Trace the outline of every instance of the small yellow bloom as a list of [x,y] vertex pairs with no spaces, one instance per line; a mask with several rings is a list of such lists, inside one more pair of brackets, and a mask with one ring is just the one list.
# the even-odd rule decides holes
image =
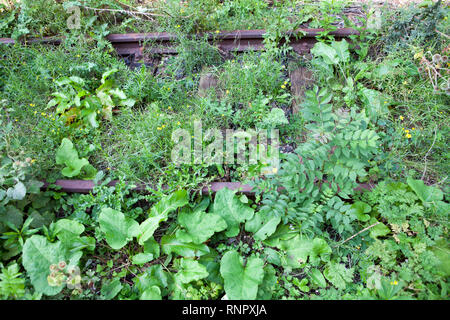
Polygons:
[[415,130],[415,127],[412,127],[412,130]]
[[172,109],[170,105],[168,108],[168,110],[171,110]]
[[161,127],[157,127],[157,130],[162,130],[162,128]]
[[409,130],[408,129],[403,131],[405,131],[405,133],[409,133]]
[[281,84],[281,87],[283,90],[286,86],[283,84],[282,86]]
[[394,285],[398,285],[398,282],[396,281],[394,281]]
[[402,116],[399,117],[400,120],[404,120],[404,117]]
[[224,117],[226,115],[223,114],[220,116]]
[[111,170],[111,168],[109,167],[107,167],[107,170]]
[[15,119],[16,122],[18,122],[18,119]]
[[226,94],[229,94],[229,90],[226,90]]
[[32,159],[31,162],[32,163],[36,162],[36,159]]
[[220,30],[216,30],[216,32],[215,30],[216,34],[220,33]]
[[177,125],[181,125],[181,124],[178,120]]
[[406,81],[404,81],[403,84],[406,85],[409,83]]
[[182,26],[178,25],[177,24],[176,28],[180,28]]
[[79,58],[81,56],[78,54],[75,56]]
[[45,113],[41,113],[42,117],[43,116],[47,115]]
[[162,128],[165,128],[166,126],[167,125],[162,125]]
[[406,138],[410,139],[412,137],[411,134],[408,133],[406,136]]

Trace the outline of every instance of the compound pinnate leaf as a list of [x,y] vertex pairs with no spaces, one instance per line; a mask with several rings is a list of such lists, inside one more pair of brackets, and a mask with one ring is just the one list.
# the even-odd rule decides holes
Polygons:
[[256,299],[258,291],[258,286],[263,282],[264,276],[264,268],[263,270],[264,263],[262,259],[252,256],[248,258],[245,267],[242,260],[237,251],[229,251],[224,254],[221,260],[220,272],[224,280],[224,286],[226,294],[230,300],[251,300]]
[[251,219],[254,214],[254,210],[247,205],[241,202],[236,195],[235,196],[236,192],[226,188],[219,190],[216,194],[214,204],[214,213],[219,215],[227,222],[227,227],[226,236],[231,237],[238,235],[240,223]]
[[139,224],[134,220],[126,217],[122,212],[114,210],[110,208],[105,208],[100,212],[99,219],[100,229],[104,232],[106,241],[113,249],[118,250],[124,246],[134,237],[138,235],[139,231]]

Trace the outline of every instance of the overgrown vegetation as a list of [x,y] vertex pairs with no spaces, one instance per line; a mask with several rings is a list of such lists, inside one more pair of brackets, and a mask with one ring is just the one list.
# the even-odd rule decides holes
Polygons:
[[[230,1],[152,1],[141,5],[136,1],[21,1],[19,5],[7,0],[0,10],[0,36],[23,39],[53,35],[66,36],[61,45],[28,44],[0,45],[0,299],[220,299],[225,295],[230,299],[448,299],[450,255],[448,236],[449,109],[448,8],[439,1],[395,9],[379,8],[380,29],[370,27],[368,19],[377,14],[370,8],[360,9],[367,13],[356,25],[345,16],[346,1],[317,2],[240,0]],[[201,121],[205,133],[208,129],[280,130],[280,164],[264,174],[265,162],[210,165],[204,161],[176,166],[171,159],[173,131],[184,128],[195,141],[194,121]],[[169,31],[177,34],[179,55],[152,57],[151,64],[131,69],[117,56],[105,36],[112,32]],[[205,39],[190,37],[198,31],[266,28],[264,51],[227,55]],[[300,56],[290,48],[285,32],[304,26],[324,28],[310,54]],[[289,74],[298,66],[308,68],[315,83],[307,88],[296,113],[291,112],[295,95]],[[224,187],[213,195],[204,195],[199,191],[211,181],[238,181],[252,185],[256,194],[250,196]],[[52,183],[57,179],[90,179],[96,185],[89,194],[68,194]],[[339,26],[359,28],[360,34],[338,42],[329,34]],[[80,29],[67,28],[68,7],[81,6]],[[135,186],[147,187],[146,192],[136,192]],[[273,152],[268,144],[258,148]],[[212,85],[202,86],[206,78]]]

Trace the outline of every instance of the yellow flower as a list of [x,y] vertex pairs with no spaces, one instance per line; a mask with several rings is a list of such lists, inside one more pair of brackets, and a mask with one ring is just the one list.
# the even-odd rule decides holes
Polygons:
[[285,87],[284,83],[282,86],[281,84],[281,88],[284,89]]
[[45,113],[41,113],[42,117],[43,116],[47,115]]
[[220,30],[216,30],[216,32],[215,30],[216,34],[220,33]]
[[18,122],[18,119],[15,119],[16,122]]
[[182,26],[178,25],[177,24],[176,28],[180,28]]
[[181,124],[178,120],[177,125],[181,125]]
[[162,130],[162,128],[161,127],[157,127],[157,130]]
[[162,128],[165,128],[166,126],[167,125],[162,125]]
[[415,127],[412,127],[412,130],[415,130]]
[[220,116],[224,117],[226,115],[223,114]]
[[410,139],[412,137],[411,134],[408,133],[406,136],[406,138]]
[[31,162],[32,163],[36,162],[36,159],[32,159]]
[[405,130],[404,129],[405,133],[409,133],[409,130]]
[[226,94],[229,94],[229,90],[226,90]]
[[406,85],[409,83],[406,81],[404,81],[403,84]]
[[107,167],[107,170],[111,170],[111,168],[109,167]]
[[393,284],[395,285],[398,285],[398,282],[396,281],[395,280]]
[[272,171],[275,175],[278,171],[278,170],[275,166],[272,170]]
[[404,117],[402,116],[399,117],[400,120],[404,120]]
[[78,54],[75,56],[79,58],[81,56]]

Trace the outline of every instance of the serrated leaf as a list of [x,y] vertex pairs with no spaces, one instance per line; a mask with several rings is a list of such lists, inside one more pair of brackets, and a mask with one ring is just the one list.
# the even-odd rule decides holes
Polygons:
[[353,278],[353,268],[346,268],[345,265],[338,263],[330,263],[324,271],[324,275],[326,279],[332,283],[336,288],[344,290],[346,288],[346,284],[352,282]]

